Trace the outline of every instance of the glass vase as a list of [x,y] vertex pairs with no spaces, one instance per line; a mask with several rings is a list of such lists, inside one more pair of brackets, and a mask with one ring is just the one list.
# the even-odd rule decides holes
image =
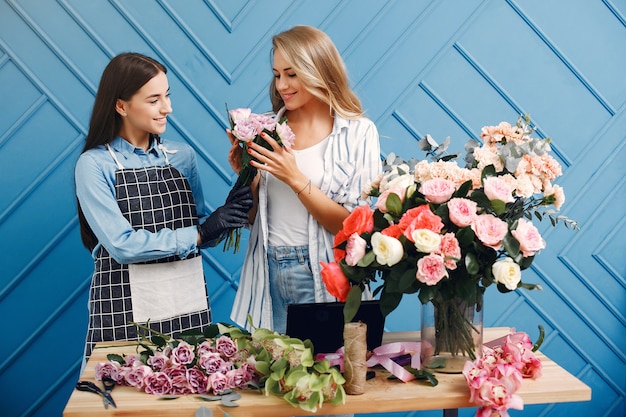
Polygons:
[[447,300],[435,300],[422,305],[421,331],[422,353],[423,364],[432,371],[446,373],[461,373],[466,362],[473,361],[482,355],[483,331],[483,298],[481,294],[470,302],[458,298]]

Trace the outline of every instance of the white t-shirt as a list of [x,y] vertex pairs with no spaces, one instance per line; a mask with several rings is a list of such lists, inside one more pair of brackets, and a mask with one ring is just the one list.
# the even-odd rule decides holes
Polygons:
[[[267,178],[268,196],[268,242],[270,246],[305,246],[309,244],[308,229],[308,212],[294,191],[283,182],[268,174]],[[303,150],[292,150],[295,156],[297,165],[301,172],[311,180],[311,184],[320,187],[323,176],[323,158],[328,142],[328,137],[317,144]]]

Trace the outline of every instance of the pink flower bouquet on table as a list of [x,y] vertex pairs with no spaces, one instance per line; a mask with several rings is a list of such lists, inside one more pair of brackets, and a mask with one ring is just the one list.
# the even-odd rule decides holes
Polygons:
[[187,331],[182,333],[180,339],[172,340],[167,336],[139,325],[140,329],[150,332],[151,338],[144,335],[137,345],[137,353],[130,355],[108,354],[108,361],[95,364],[95,379],[110,378],[120,385],[131,386],[148,394],[156,395],[169,399],[174,399],[181,395],[193,395],[204,401],[221,400],[224,406],[236,406],[233,402],[241,396],[234,389],[256,388],[264,390],[266,394],[279,396],[295,407],[314,412],[326,402],[337,405],[345,403],[344,378],[336,368],[330,366],[329,360],[313,360],[313,347],[309,341],[304,341],[264,329],[256,329],[251,333],[237,327],[232,327],[221,324],[213,324],[203,331]]
[[[257,169],[251,166],[249,162],[253,159],[247,151],[248,147],[248,143],[253,142],[270,150],[273,148],[259,135],[263,132],[278,142],[279,145],[290,148],[294,144],[295,136],[287,123],[287,119],[284,117],[277,121],[274,117],[268,114],[260,114],[252,113],[251,109],[247,108],[238,108],[228,111],[232,135],[241,143],[242,149],[242,165],[237,182],[237,186],[247,186],[252,183],[257,173]],[[224,245],[224,251],[233,248],[235,254],[239,251],[241,229],[235,229],[228,232]]]

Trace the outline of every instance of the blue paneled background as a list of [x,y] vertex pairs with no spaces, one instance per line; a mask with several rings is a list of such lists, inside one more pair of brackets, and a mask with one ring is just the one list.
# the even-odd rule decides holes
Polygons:
[[[626,243],[626,2],[622,0],[182,0],[1,0],[0,7],[0,341],[0,414],[4,416],[59,416],[77,379],[87,320],[87,290],[93,264],[80,242],[74,197],[73,168],[86,134],[91,107],[101,72],[112,56],[132,49],[155,57],[168,66],[174,111],[165,136],[190,143],[198,153],[208,205],[217,208],[235,179],[227,163],[225,101],[232,107],[248,106],[259,112],[269,109],[267,86],[270,79],[270,36],[299,23],[320,27],[332,37],[346,61],[353,85],[380,131],[382,152],[422,157],[415,140],[428,133],[440,141],[451,135],[453,151],[461,151],[466,140],[479,134],[482,126],[515,121],[519,113],[530,113],[540,135],[553,138],[554,153],[564,167],[560,181],[568,197],[562,213],[580,222],[579,232],[540,224],[548,244],[523,280],[542,284],[543,292],[488,293],[485,322],[490,326],[513,326],[536,337],[538,323],[547,329],[543,352],[593,388],[591,402],[532,405],[512,416],[624,416],[626,393]],[[220,247],[203,252],[215,320],[227,321],[237,285],[243,254],[223,253]],[[418,330],[419,308],[416,299],[406,299],[387,321],[388,330]],[[434,416],[439,412],[401,413],[401,415]],[[460,415],[473,415],[474,409],[465,409]]]

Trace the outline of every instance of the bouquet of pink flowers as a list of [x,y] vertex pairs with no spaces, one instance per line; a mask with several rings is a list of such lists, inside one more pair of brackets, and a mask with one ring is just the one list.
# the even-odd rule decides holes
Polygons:
[[325,402],[340,404],[345,403],[344,378],[338,370],[330,365],[328,360],[315,361],[313,357],[313,347],[310,341],[303,341],[263,329],[255,329],[252,335],[241,328],[215,324],[206,328],[204,332],[192,331],[183,332],[178,340],[172,340],[167,336],[142,326],[138,326],[154,335],[150,338],[143,336],[137,347],[144,348],[136,354],[123,356],[116,354],[107,355],[108,362],[97,363],[95,370],[95,380],[110,378],[120,385],[131,386],[146,393],[174,399],[178,396],[193,394],[204,400],[211,401],[220,397],[223,404],[228,406],[240,396],[231,390],[251,388],[265,389],[265,393],[280,396],[295,407],[314,412]]
[[522,282],[521,271],[531,266],[536,254],[545,247],[545,242],[531,220],[549,218],[553,226],[560,221],[577,229],[576,223],[546,207],[560,208],[565,198],[562,188],[552,183],[561,173],[561,167],[550,154],[549,139],[533,138],[528,118],[520,118],[515,126],[503,122],[496,126],[484,126],[481,133],[482,145],[472,139],[467,145],[466,166],[462,167],[452,160],[455,156],[443,156],[448,141],[438,146],[429,135],[419,143],[432,156],[432,161],[405,161],[391,153],[384,162],[382,175],[365,192],[372,197],[378,197],[374,208],[359,206],[345,219],[342,229],[335,236],[335,263],[322,263],[322,278],[329,292],[345,303],[344,310],[345,321],[349,322],[357,312],[364,289],[380,279],[382,283],[374,288],[374,296],[379,295],[381,310],[385,316],[398,306],[404,294],[417,294],[422,304],[432,303],[437,315],[435,319],[436,335],[435,356],[440,352],[456,352],[473,360],[479,352],[474,352],[474,336],[476,330],[463,314],[469,307],[482,312],[483,293],[492,283],[503,293],[521,288],[534,289],[540,286]]
[[[273,148],[259,135],[263,132],[278,142],[279,145],[290,148],[294,144],[295,136],[287,123],[287,119],[284,117],[277,121],[271,114],[258,114],[252,113],[250,108],[237,108],[228,112],[232,135],[241,143],[242,149],[242,164],[237,183],[237,186],[247,186],[252,183],[257,173],[257,169],[251,166],[250,161],[254,159],[248,152],[248,143],[253,142],[270,150]],[[235,253],[239,252],[240,240],[240,229],[237,229],[229,231],[224,244],[224,251],[233,248]]]

